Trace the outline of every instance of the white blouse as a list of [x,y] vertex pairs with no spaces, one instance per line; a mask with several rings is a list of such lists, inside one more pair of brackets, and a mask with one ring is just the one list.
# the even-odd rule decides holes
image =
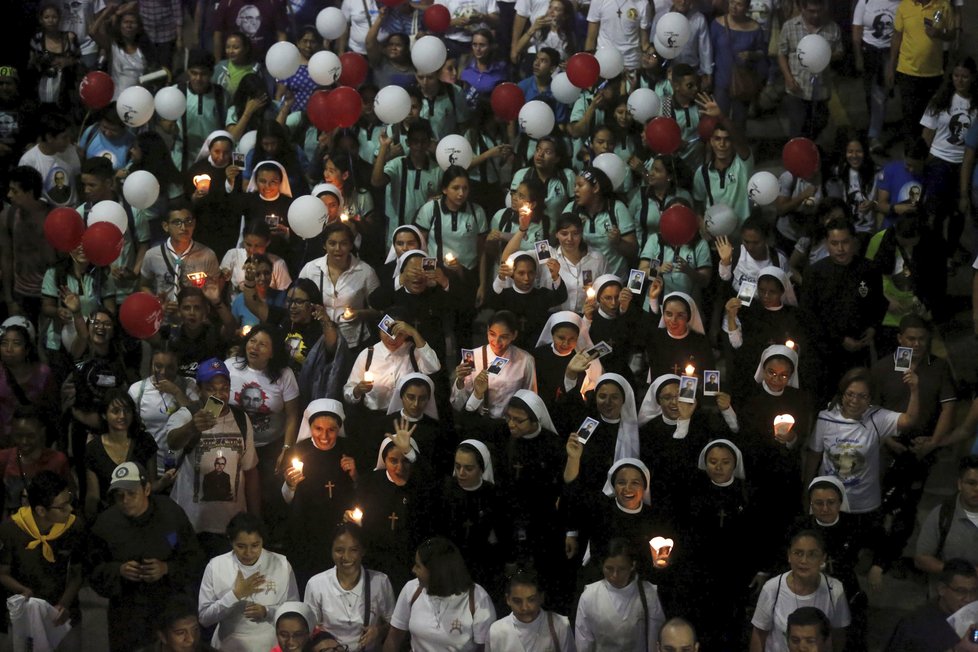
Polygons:
[[472,412],[488,408],[488,413],[495,418],[502,418],[509,401],[518,389],[528,389],[536,394],[537,388],[534,357],[516,346],[510,346],[503,356],[509,360],[497,374],[489,374],[488,392],[481,401],[473,393],[473,380],[486,366],[492,366],[496,356],[488,345],[474,349],[474,369],[464,380],[463,388],[459,389],[453,380],[451,390],[451,403],[456,410],[466,410]]
[[327,265],[327,257],[323,256],[307,263],[299,273],[299,278],[311,279],[321,290],[323,295],[323,303],[331,320],[338,324],[340,332],[350,345],[354,346],[369,336],[377,324],[364,324],[359,318],[351,321],[342,317],[347,307],[357,310],[368,307],[368,297],[379,285],[379,280],[374,270],[367,264],[353,255],[349,268],[340,274],[335,283],[331,279]]
[[[362,572],[357,585],[351,590],[344,589],[337,580],[335,567],[311,577],[306,587],[304,600],[312,609],[321,625],[342,643],[354,649],[364,629],[364,576]],[[370,570],[369,625],[389,622],[393,612],[395,599],[389,578],[382,572]],[[368,649],[379,649],[384,641],[378,640],[374,646]]]
[[478,584],[474,585],[472,606],[468,592],[445,597],[429,596],[425,589],[414,599],[419,587],[419,580],[413,579],[407,583],[400,593],[389,624],[398,629],[410,632],[412,652],[472,652],[480,645],[485,645],[488,638],[489,628],[496,618],[494,606],[487,592]]
[[[615,588],[604,579],[586,586],[579,601],[575,629],[576,648],[581,651],[598,650],[605,652],[638,652],[655,649],[659,630],[666,619],[659,599],[656,586],[643,581],[648,608],[647,620],[644,614],[637,582],[633,581],[622,589]],[[646,641],[642,639],[641,633],[645,633]]]

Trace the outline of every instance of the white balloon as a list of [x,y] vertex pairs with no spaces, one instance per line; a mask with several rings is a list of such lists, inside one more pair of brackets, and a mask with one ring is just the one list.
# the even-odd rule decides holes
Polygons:
[[375,114],[380,121],[386,124],[396,124],[405,120],[410,112],[410,97],[408,93],[403,87],[395,85],[389,85],[379,90],[375,97],[374,104]]
[[777,177],[770,172],[764,171],[758,171],[751,178],[748,185],[748,198],[759,206],[765,206],[774,202],[778,196],[779,192],[779,185]]
[[731,235],[739,225],[739,220],[731,207],[726,204],[721,203],[717,203],[706,209],[704,216],[704,221],[707,231],[715,237]]
[[474,153],[470,144],[463,136],[456,134],[449,134],[442,138],[437,145],[436,150],[436,159],[440,167],[444,170],[453,165],[461,166],[467,170],[474,157]]
[[122,205],[115,201],[109,200],[104,200],[95,204],[90,210],[87,216],[88,225],[98,222],[109,222],[118,227],[121,233],[125,234],[127,230],[128,224],[127,214]]
[[829,65],[831,58],[831,47],[825,38],[818,34],[809,34],[802,38],[798,44],[796,51],[797,55],[802,66],[806,68],[814,74],[821,73]]
[[625,162],[616,153],[608,152],[599,155],[593,159],[592,166],[603,171],[611,181],[615,190],[620,188],[626,177],[627,170]]
[[119,116],[126,125],[132,127],[139,127],[149,122],[154,112],[154,99],[150,91],[141,86],[132,86],[122,91],[116,102],[116,109]]
[[342,71],[342,65],[338,56],[332,52],[327,50],[321,50],[313,55],[309,60],[308,69],[309,76],[318,84],[322,86],[330,86],[335,84],[338,80]]
[[313,238],[321,234],[327,220],[327,209],[321,200],[317,196],[305,195],[297,198],[293,201],[288,210],[288,223],[292,230],[303,239]]
[[147,209],[157,201],[160,191],[160,184],[153,174],[144,170],[139,170],[129,174],[126,178],[123,185],[123,195],[128,203],[135,209]]
[[661,100],[654,90],[647,88],[637,88],[629,96],[627,102],[627,107],[633,119],[640,123],[645,123],[654,117],[659,116],[661,109]]
[[250,152],[253,150],[256,145],[257,139],[257,132],[255,129],[244,134],[239,141],[236,148],[237,152],[246,156]]
[[620,75],[624,68],[624,60],[621,52],[613,48],[603,47],[597,49],[594,55],[600,64],[600,77],[604,79],[611,79]]
[[447,50],[445,45],[442,40],[435,36],[428,35],[416,40],[411,50],[412,62],[418,74],[430,74],[435,72],[442,68],[447,58]]
[[555,117],[553,111],[549,105],[542,101],[538,100],[534,100],[525,104],[520,111],[518,118],[520,126],[525,133],[531,138],[538,139],[546,136],[550,134],[554,128],[555,124]]
[[271,75],[278,80],[283,80],[287,79],[296,73],[301,63],[301,56],[298,49],[293,43],[286,41],[281,41],[273,44],[268,50],[266,54],[266,68]]
[[686,16],[678,12],[668,12],[659,19],[656,25],[655,32],[655,37],[666,47],[672,49],[682,49],[687,43],[691,36],[691,30],[689,22]]
[[679,56],[682,48],[678,47],[670,47],[666,45],[660,40],[658,36],[655,36],[653,44],[656,52],[664,59],[671,60]]
[[347,27],[347,21],[344,15],[340,9],[335,7],[327,7],[320,11],[316,19],[316,28],[320,35],[325,39],[333,40],[339,38],[345,31]]
[[555,98],[560,102],[567,105],[573,105],[582,93],[581,89],[574,85],[563,71],[553,76],[551,82],[551,91]]
[[154,104],[156,113],[161,117],[168,120],[177,120],[186,112],[186,96],[175,86],[161,88],[156,94]]

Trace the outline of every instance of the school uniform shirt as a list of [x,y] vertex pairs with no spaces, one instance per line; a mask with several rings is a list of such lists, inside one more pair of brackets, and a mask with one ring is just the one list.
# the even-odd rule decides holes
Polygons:
[[[519,216],[513,208],[502,208],[495,213],[490,221],[490,230],[496,230],[502,233],[506,241],[510,240],[520,228]],[[543,222],[530,222],[519,246],[519,251],[533,251],[536,242],[546,239]]]
[[950,107],[936,114],[928,107],[919,121],[923,127],[934,131],[934,135],[930,150],[932,155],[944,161],[955,164],[959,164],[963,161],[965,148],[965,137],[978,112],[975,107],[973,100],[964,98],[956,93],[951,98]]
[[754,160],[752,155],[745,159],[736,154],[730,165],[722,172],[718,171],[712,162],[705,163],[695,171],[693,183],[693,196],[696,201],[704,203],[706,209],[719,202],[731,207],[742,225],[750,214],[750,206],[748,192],[748,182],[753,172]]
[[[150,220],[154,219],[149,211],[134,210],[127,202],[120,200],[127,214],[128,227],[123,235],[123,246],[119,256],[109,266],[111,270],[123,267],[135,268],[137,247],[142,244],[148,244],[151,238]],[[135,281],[118,282],[113,277],[116,299],[120,302],[135,290]],[[76,207],[87,227],[89,224],[89,213],[93,205],[90,201]],[[111,296],[107,292],[104,296]]]
[[873,406],[869,408],[859,421],[844,417],[837,406],[831,409],[819,411],[814,434],[809,444],[811,450],[822,454],[820,475],[832,475],[839,478],[845,486],[851,513],[858,514],[869,512],[878,508],[881,502],[880,471],[881,439],[899,434],[897,423],[901,413]]
[[823,574],[816,592],[806,596],[796,595],[787,585],[787,573],[772,578],[765,583],[760,593],[751,623],[756,628],[768,632],[764,652],[788,652],[787,643],[787,617],[798,608],[808,606],[819,608],[828,618],[832,629],[847,627],[851,619],[843,585],[838,580]]
[[[657,261],[659,265],[666,263],[674,263],[680,259],[684,260],[689,267],[696,270],[705,267],[712,267],[712,262],[709,247],[705,240],[697,237],[695,243],[674,247],[661,242],[658,233],[651,233],[640,255],[640,260]],[[701,293],[690,275],[676,269],[667,273],[658,272],[664,283],[661,297],[677,291],[689,294],[698,304]],[[656,267],[656,263],[652,263],[652,267]]]
[[[184,455],[178,469],[171,496],[187,515],[196,532],[223,534],[230,519],[236,514],[247,510],[245,495],[246,471],[253,469],[257,464],[253,430],[250,420],[245,419],[247,432],[242,433],[230,411],[219,417],[212,428],[203,432],[194,447]],[[223,472],[229,476],[230,493],[223,492],[216,495],[210,488],[216,486],[216,476],[207,476],[217,470],[213,462],[220,457],[227,459]],[[189,423],[192,419],[192,413],[186,408],[181,408],[169,418],[166,429],[168,433]]]
[[[555,311],[570,310],[582,315],[587,288],[593,284],[594,280],[607,273],[608,266],[604,255],[597,251],[590,249],[575,263],[570,262],[564,254],[559,246],[551,248],[552,255],[560,264],[559,272],[561,281],[567,292],[567,300],[552,310]],[[550,278],[548,268],[542,265],[538,271],[537,284]]]
[[353,255],[349,267],[341,273],[334,284],[328,269],[327,255],[305,263],[297,277],[311,279],[322,291],[323,303],[331,320],[338,324],[340,332],[350,345],[356,345],[371,334],[375,325],[368,325],[359,320],[349,321],[341,317],[348,306],[356,310],[368,307],[368,297],[380,284],[376,274],[370,266]]
[[625,69],[634,69],[639,67],[641,55],[640,48],[640,34],[649,30],[650,20],[648,3],[630,0],[620,3],[615,0],[598,0],[592,2],[587,14],[587,22],[600,24],[597,39],[597,47],[616,50],[624,56]]
[[[306,585],[304,602],[312,608],[318,623],[327,631],[336,636],[340,643],[354,649],[360,649],[357,645],[365,626],[389,622],[394,609],[395,599],[390,581],[384,573],[362,567],[358,583],[350,590],[343,588],[338,581],[335,567],[312,577]],[[365,605],[365,575],[369,575],[369,606]],[[379,650],[383,641],[378,641],[373,647],[364,649]]]
[[629,202],[629,210],[635,217],[637,231],[636,235],[640,249],[644,247],[650,235],[658,232],[661,214],[672,201],[679,198],[684,199],[692,203],[692,196],[684,189],[679,189],[674,193],[667,193],[661,199],[652,193],[650,189],[643,188],[640,192],[634,194]]
[[[166,441],[169,418],[181,408],[172,394],[160,392],[150,376],[130,386],[128,392],[133,399],[141,420],[147,431],[156,441],[158,446],[157,455],[157,469],[159,474],[163,473],[165,466],[165,460],[169,447]],[[178,376],[175,383],[182,387],[189,400],[198,401],[198,392],[196,382],[192,379]]]
[[761,269],[770,266],[776,266],[786,273],[789,273],[789,259],[780,251],[770,246],[766,248],[767,257],[762,260],[756,260],[748,252],[745,246],[741,244],[738,257],[735,265],[725,265],[721,262],[717,264],[720,279],[729,283],[735,291],[739,292],[741,285],[744,281],[757,282],[758,275]]
[[862,42],[870,47],[878,49],[889,48],[894,30],[894,20],[896,9],[900,4],[900,0],[858,0],[853,13],[853,26],[863,26]]
[[419,208],[428,201],[430,196],[438,191],[442,172],[433,157],[428,157],[428,168],[416,168],[408,155],[392,158],[384,166],[384,174],[389,178],[385,192],[385,210],[389,220],[385,244],[388,245],[393,242],[394,232],[398,226],[414,223]]
[[489,638],[486,644],[485,652],[555,652],[559,650],[566,652],[574,652],[576,648],[572,630],[568,618],[557,613],[541,610],[536,619],[530,623],[522,623],[512,613],[492,624],[489,631]]
[[[573,191],[575,183],[575,174],[570,168],[562,168],[557,171],[555,175],[546,181],[546,196],[545,200],[546,210],[553,224],[555,224],[567,202],[573,200]],[[515,191],[523,180],[529,174],[536,174],[536,170],[532,166],[520,169],[514,175],[509,189]]]
[[417,652],[471,652],[488,641],[489,629],[496,618],[494,606],[488,593],[479,584],[474,584],[472,589],[474,613],[470,606],[470,592],[443,597],[429,595],[426,589],[421,589],[418,579],[413,579],[405,585],[398,597],[390,622],[393,627],[410,632],[412,651]]
[[[222,86],[210,84],[206,92],[198,96],[188,84],[185,89],[186,101],[186,109],[182,117],[176,121],[181,135],[176,140],[182,146],[185,141],[187,146],[182,152],[189,165],[193,160],[195,153],[199,152],[208,136],[216,130],[225,128],[228,107],[232,107],[232,101],[228,93]],[[187,134],[182,134],[185,128]]]
[[478,244],[479,236],[488,233],[489,228],[483,207],[469,201],[457,212],[449,210],[444,199],[436,199],[425,203],[419,210],[414,223],[427,233],[428,254],[442,261],[446,253],[453,253],[461,266],[469,270],[476,269],[479,259]]
[[563,212],[575,213],[579,215],[584,223],[583,238],[587,245],[599,252],[605,257],[610,272],[623,277],[628,272],[629,262],[608,239],[608,233],[614,226],[619,229],[621,237],[635,233],[635,225],[631,214],[624,203],[619,200],[614,200],[614,204],[611,210],[603,210],[590,217],[573,200],[564,207]]
[[[257,561],[250,566],[243,565],[231,551],[211,559],[204,570],[199,593],[199,613],[201,625],[206,628],[217,624],[216,636],[221,650],[231,652],[265,652],[277,644],[274,617],[277,607],[285,602],[298,601],[300,596],[292,569],[284,555],[263,548]],[[245,579],[259,573],[265,577],[265,582],[256,592],[241,599],[236,597],[233,590],[239,572]],[[266,617],[258,622],[244,615],[244,610],[249,603],[264,606],[267,611]]]
[[240,367],[246,361],[241,358],[229,358],[225,362],[230,372],[231,395],[230,403],[243,409],[248,415],[254,430],[255,446],[260,447],[283,438],[286,420],[284,406],[285,402],[298,398],[299,394],[298,384],[294,374],[290,368],[283,369],[277,381],[271,382],[265,372],[253,369],[248,366]]
[[[402,376],[416,371],[430,376],[442,368],[436,352],[426,343],[422,348],[415,348],[411,343],[405,343],[393,351],[383,344],[379,343],[372,347],[362,350],[357,357],[343,390],[344,401],[348,404],[362,403],[367,409],[386,412],[397,384],[397,380]],[[371,358],[369,371],[373,376],[373,388],[359,400],[354,395],[354,388],[363,380],[368,356]]]
[[180,288],[192,284],[187,276],[192,273],[204,272],[209,279],[217,279],[221,273],[216,254],[209,248],[197,242],[192,242],[189,248],[182,254],[178,255],[172,247],[169,240],[149,249],[144,257],[141,271],[142,283],[152,288],[154,294],[167,294],[167,300],[176,301]]
[[419,117],[429,120],[437,142],[446,135],[456,133],[459,125],[465,123],[469,117],[469,109],[465,99],[465,93],[459,86],[442,82],[441,87],[436,95],[430,98],[423,96]]
[[509,401],[518,389],[528,389],[536,394],[537,390],[534,359],[530,353],[511,345],[503,355],[510,360],[497,374],[489,374],[488,390],[481,401],[473,395],[473,380],[481,371],[491,365],[497,357],[487,345],[474,349],[474,369],[464,380],[463,388],[459,389],[456,383],[452,383],[450,400],[454,409],[474,412],[481,409],[486,410],[493,418],[502,418]]
[[[365,42],[366,36],[374,22],[381,20],[376,0],[343,0],[340,8],[349,25],[348,46],[350,50],[366,56],[367,52]],[[383,21],[377,36],[379,43],[385,42],[390,34]]]
[[608,652],[639,652],[655,649],[660,628],[665,621],[665,614],[658,595],[657,587],[646,581],[642,581],[642,589],[646,595],[647,609],[646,613],[639,595],[638,581],[632,581],[622,589],[615,588],[604,579],[586,586],[579,600],[575,628],[575,647],[580,650],[600,650]]

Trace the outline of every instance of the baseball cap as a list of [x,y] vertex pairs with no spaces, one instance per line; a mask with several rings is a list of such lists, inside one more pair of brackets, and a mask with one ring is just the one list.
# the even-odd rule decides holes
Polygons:
[[109,492],[119,489],[126,490],[140,488],[146,483],[146,473],[144,468],[137,462],[124,462],[116,467],[113,472],[109,488]]
[[230,377],[229,371],[223,361],[215,357],[206,360],[200,363],[197,368],[196,375],[196,382],[199,384],[208,382],[217,377],[222,376],[229,379]]

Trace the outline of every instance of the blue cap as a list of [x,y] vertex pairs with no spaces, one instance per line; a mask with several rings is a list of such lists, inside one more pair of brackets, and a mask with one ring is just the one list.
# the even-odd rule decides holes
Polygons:
[[199,363],[196,373],[196,380],[198,384],[206,383],[219,376],[222,376],[229,379],[230,375],[227,367],[221,359],[214,357]]

